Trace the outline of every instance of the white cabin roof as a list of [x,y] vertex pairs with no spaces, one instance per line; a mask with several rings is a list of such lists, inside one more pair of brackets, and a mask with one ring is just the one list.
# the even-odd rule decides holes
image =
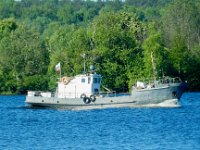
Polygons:
[[94,73],[96,74],[81,74],[74,76],[77,77],[86,77],[90,76],[97,77],[101,77],[101,75]]

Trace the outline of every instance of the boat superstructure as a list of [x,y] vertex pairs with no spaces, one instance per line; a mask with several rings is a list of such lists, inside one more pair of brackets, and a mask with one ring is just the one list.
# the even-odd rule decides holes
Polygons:
[[98,94],[100,91],[101,80],[101,76],[95,73],[96,74],[84,74],[78,75],[73,78],[67,77],[63,77],[59,83],[58,81],[58,86],[56,91],[56,97],[61,98],[79,98],[85,96],[89,97],[95,94]]

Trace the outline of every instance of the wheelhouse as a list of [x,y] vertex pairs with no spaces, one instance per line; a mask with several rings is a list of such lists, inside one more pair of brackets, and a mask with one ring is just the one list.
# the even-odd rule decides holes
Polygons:
[[64,80],[61,80],[61,82],[58,82],[57,96],[60,98],[77,98],[81,97],[82,94],[85,94],[87,96],[95,95],[99,93],[100,92],[101,80],[101,75],[99,75],[95,73],[96,74],[83,74],[75,76],[75,77],[68,82],[64,82]]

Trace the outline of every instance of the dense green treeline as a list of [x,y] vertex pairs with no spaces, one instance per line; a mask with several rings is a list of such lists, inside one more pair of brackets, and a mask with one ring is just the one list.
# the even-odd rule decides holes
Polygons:
[[[19,1],[9,0],[2,0],[0,3],[0,93],[6,94],[17,93],[26,93],[27,90],[55,90],[56,82],[58,79],[59,75],[55,70],[55,65],[60,61],[62,69],[62,75],[73,76],[83,72],[83,59],[82,54],[85,54],[87,71],[90,65],[94,64],[98,73],[102,74],[103,78],[103,85],[111,89],[122,92],[128,91],[137,80],[152,79],[154,75],[158,78],[164,75],[174,76],[178,76],[189,82],[191,90],[200,90],[200,23],[200,1],[196,0],[127,0],[123,1],[117,0],[99,0],[95,1],[85,0],[23,0]],[[154,63],[152,66],[152,59]]]

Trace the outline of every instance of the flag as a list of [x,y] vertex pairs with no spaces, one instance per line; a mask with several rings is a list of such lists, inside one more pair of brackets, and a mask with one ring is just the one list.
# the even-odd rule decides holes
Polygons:
[[61,71],[61,67],[60,62],[55,66],[55,70],[57,71]]

